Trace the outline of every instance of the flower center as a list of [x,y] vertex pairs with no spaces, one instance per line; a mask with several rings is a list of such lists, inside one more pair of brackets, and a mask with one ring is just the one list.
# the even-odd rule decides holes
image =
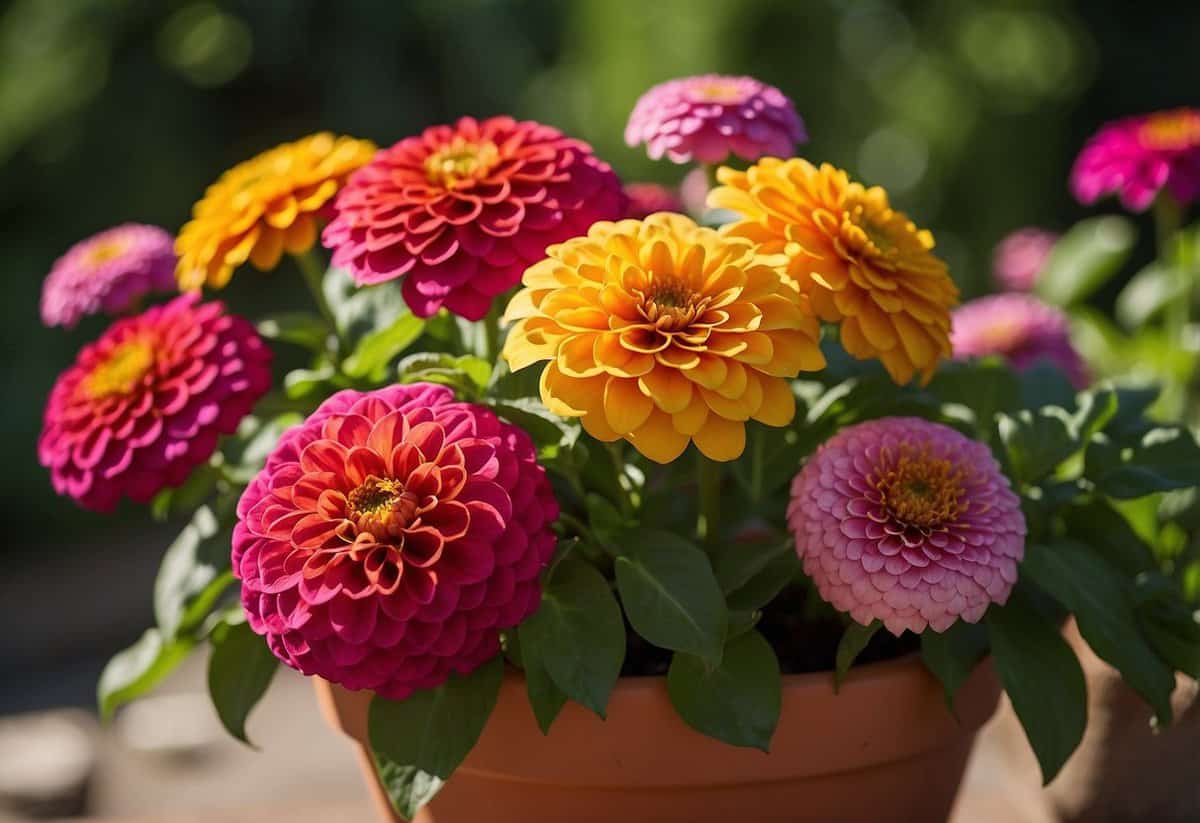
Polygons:
[[740,86],[735,80],[712,80],[694,84],[690,90],[690,96],[695,100],[705,102],[732,104],[741,102],[744,96]]
[[121,256],[126,251],[128,243],[121,239],[113,239],[96,242],[91,248],[87,250],[86,259],[89,265],[96,268]]
[[685,280],[674,275],[659,275],[651,273],[651,286],[643,301],[641,309],[643,315],[661,331],[678,331],[686,328],[707,309],[709,298],[695,293]]
[[461,137],[455,137],[450,144],[430,155],[425,162],[426,176],[430,182],[448,188],[453,188],[461,183],[474,181],[484,176],[496,166],[500,158],[497,146],[489,140],[478,143],[470,142]]
[[965,511],[963,480],[963,472],[946,459],[930,457],[925,451],[918,452],[902,445],[899,457],[891,468],[881,474],[874,484],[883,497],[884,505],[897,520],[912,526],[930,528],[952,521]]
[[1154,114],[1148,117],[1139,130],[1140,142],[1147,148],[1166,151],[1177,150],[1184,150],[1200,145],[1200,113],[1185,109]]
[[154,363],[153,348],[147,340],[131,340],[117,346],[110,354],[108,359],[96,366],[83,382],[83,388],[94,400],[111,396],[130,394]]
[[419,502],[417,495],[405,490],[401,480],[382,478],[370,474],[362,484],[350,492],[348,498],[350,518],[358,528],[359,533],[370,533],[375,539],[398,538],[406,527],[415,519]]

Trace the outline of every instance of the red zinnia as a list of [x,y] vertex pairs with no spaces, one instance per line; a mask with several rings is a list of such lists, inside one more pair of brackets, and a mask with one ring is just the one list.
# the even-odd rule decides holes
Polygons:
[[73,366],[60,376],[49,396],[38,446],[39,461],[50,470],[55,490],[96,511],[111,511],[123,495],[144,503],[162,488],[182,483],[194,467],[211,457],[221,434],[231,433],[269,387],[271,353],[247,321],[225,313],[221,302],[201,304],[197,295],[185,295],[135,316],[118,320],[97,341],[84,347]]
[[242,581],[242,600],[250,627],[266,637],[273,652],[289,666],[354,689],[371,689],[387,698],[402,699],[415,690],[437,686],[453,672],[467,673],[499,653],[499,631],[519,624],[540,602],[539,574],[554,552],[555,538],[549,526],[558,516],[558,506],[529,436],[483,407],[455,401],[449,389],[429,384],[395,385],[368,394],[346,389],[328,399],[300,426],[286,433],[239,503],[233,542],[233,571]]
[[417,316],[429,317],[442,306],[467,319],[478,320],[486,314],[494,297],[517,285],[526,266],[543,259],[546,246],[586,233],[593,222],[623,217],[624,195],[612,169],[593,155],[589,146],[546,125],[502,116],[479,121],[465,116],[453,126],[435,126],[379,152],[372,161],[352,175],[335,202],[335,219],[323,230],[322,243],[333,251],[333,264],[348,267],[359,285],[375,284],[403,277],[403,297]]

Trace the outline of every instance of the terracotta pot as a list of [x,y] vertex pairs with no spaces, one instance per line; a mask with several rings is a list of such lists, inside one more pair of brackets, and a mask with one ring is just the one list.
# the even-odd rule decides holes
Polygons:
[[[664,677],[621,679],[611,697],[607,722],[569,701],[546,737],[538,729],[519,673],[507,672],[496,708],[478,744],[429,808],[416,818],[421,823],[534,823],[556,821],[655,821],[659,823],[719,821],[820,821],[830,823],[945,820],[956,793],[975,733],[995,709],[1000,689],[989,662],[980,665],[959,692],[956,718],[947,710],[941,688],[915,655],[854,669],[836,696],[829,673],[785,676],[781,719],[770,754],[729,746],[701,735],[682,723],[669,702]],[[317,679],[318,696],[327,720],[360,743],[365,741],[369,692],[352,692]],[[400,820],[388,807],[364,746],[360,755],[384,820]]]

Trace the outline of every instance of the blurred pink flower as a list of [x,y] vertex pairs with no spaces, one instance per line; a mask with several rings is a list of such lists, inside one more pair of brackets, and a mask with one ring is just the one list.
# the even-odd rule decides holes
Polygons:
[[1075,162],[1071,177],[1073,193],[1083,204],[1091,204],[1102,196],[1117,194],[1126,208],[1132,211],[1142,211],[1149,207],[1163,187],[1181,204],[1186,205],[1200,198],[1200,109],[1179,108],[1172,110],[1126,118],[1105,125],[1088,141]]
[[767,155],[787,158],[792,156],[796,145],[807,140],[804,126],[791,101],[778,89],[750,77],[708,74],[672,80],[652,87],[636,103],[625,131],[625,142],[632,147],[645,143],[649,157],[656,160],[665,157],[676,163],[699,162],[709,164],[723,162],[731,153],[751,162]]
[[1090,383],[1088,371],[1082,359],[1071,343],[1069,321],[1066,315],[1029,294],[1019,293],[1005,293],[980,298],[967,302],[954,311],[952,319],[951,341],[954,359],[1000,354],[1015,370],[1022,371],[1041,361],[1045,361],[1063,370],[1076,388],[1083,389]]
[[944,631],[960,617],[970,623],[979,621],[991,603],[1005,603],[1017,578],[1017,564],[1023,558],[1026,527],[1019,500],[986,446],[946,426],[916,418],[886,418],[849,426],[819,447],[793,481],[788,518],[806,574],[812,578],[823,598],[864,626],[877,619],[896,636],[905,631]]
[[1010,291],[1027,292],[1033,289],[1053,247],[1059,238],[1058,234],[1034,227],[1026,227],[1008,234],[996,247],[993,254],[993,273],[996,281],[1001,288]]
[[683,205],[675,189],[659,184],[646,182],[635,182],[624,185],[624,191],[629,200],[625,218],[642,219],[654,213],[666,211],[671,212],[681,212]]

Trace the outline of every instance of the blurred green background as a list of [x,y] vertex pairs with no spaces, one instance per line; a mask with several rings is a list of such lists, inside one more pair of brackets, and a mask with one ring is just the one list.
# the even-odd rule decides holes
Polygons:
[[[10,292],[1,303],[4,386],[0,487],[10,573],[0,584],[0,613],[10,636],[0,650],[0,672],[42,660],[76,674],[62,689],[63,699],[83,699],[104,656],[133,638],[150,613],[150,583],[169,534],[131,506],[112,519],[88,515],[54,496],[34,454],[43,401],[55,377],[105,324],[96,318],[69,333],[40,327],[37,308],[42,277],[69,244],[100,229],[131,219],[177,230],[204,189],[222,170],[276,143],[325,128],[385,144],[461,114],[509,113],[548,122],[587,140],[628,180],[678,181],[684,169],[650,161],[621,142],[625,117],[647,86],[675,76],[711,71],[751,74],[777,85],[795,100],[813,138],[803,155],[839,164],[864,181],[887,186],[895,203],[935,232],[940,250],[968,297],[989,289],[991,247],[1004,234],[1027,223],[1062,229],[1085,213],[1066,192],[1069,166],[1082,141],[1105,119],[1200,101],[1195,52],[1200,3],[937,0],[930,2],[795,0],[339,0],[17,0],[0,5],[0,239]],[[298,278],[285,266],[271,276],[244,271],[224,296],[242,311],[300,305],[305,299]]]

